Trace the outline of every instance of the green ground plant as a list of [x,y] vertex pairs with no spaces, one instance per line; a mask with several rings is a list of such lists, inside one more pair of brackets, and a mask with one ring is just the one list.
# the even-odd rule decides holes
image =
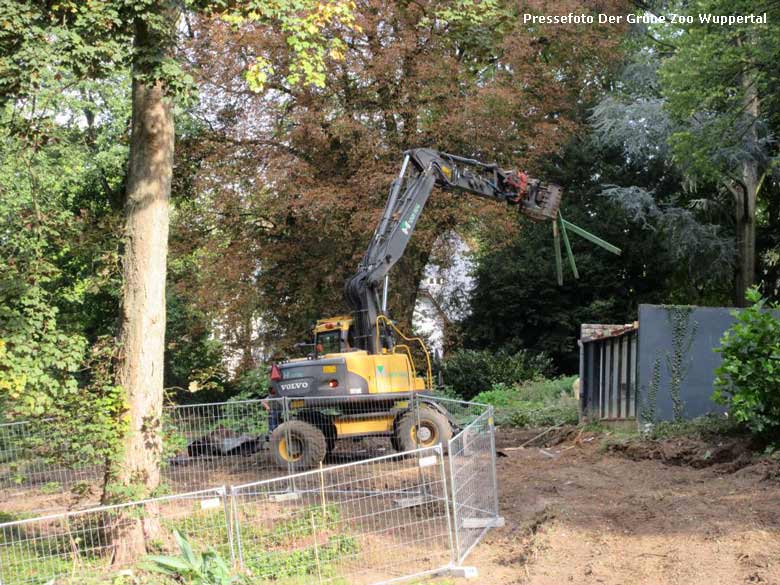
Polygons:
[[645,437],[658,440],[680,437],[696,438],[705,440],[737,435],[744,433],[744,426],[728,416],[714,414],[710,414],[688,420],[676,421],[661,421],[654,425],[650,433]]
[[180,549],[180,554],[175,556],[156,555],[148,557],[141,567],[145,570],[181,580],[192,585],[229,585],[244,582],[242,578],[232,574],[230,566],[215,550],[209,549],[204,552],[195,552],[189,542],[178,530],[174,530],[173,535]]
[[572,395],[572,386],[575,376],[550,379],[537,379],[517,385],[510,385],[502,383],[495,384],[490,390],[476,394],[474,401],[492,404],[495,408],[495,417],[497,424],[518,427],[542,427],[563,424],[578,424],[578,407],[576,398]]
[[[348,556],[355,556],[360,550],[358,542],[353,536],[343,533],[340,510],[334,505],[314,505],[301,508],[289,519],[274,522],[272,527],[266,530],[251,526],[251,522],[246,522],[251,532],[248,539],[261,545],[244,560],[248,571],[256,577],[273,579],[278,582],[287,583],[309,583],[314,576],[336,579],[336,562]],[[290,548],[291,540],[307,544]],[[338,532],[334,531],[334,527],[339,527]]]

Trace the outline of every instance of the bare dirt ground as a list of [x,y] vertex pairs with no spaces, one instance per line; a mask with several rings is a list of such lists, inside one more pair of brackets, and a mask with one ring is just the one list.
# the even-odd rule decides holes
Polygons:
[[467,561],[479,569],[481,582],[499,585],[510,584],[554,585],[569,583],[621,585],[632,584],[732,585],[745,583],[780,584],[780,484],[777,461],[755,461],[740,442],[728,440],[708,445],[684,438],[651,444],[635,441],[605,449],[600,437],[578,435],[549,448],[512,448],[523,441],[520,435],[499,434],[498,447],[506,456],[498,458],[501,510],[506,520],[506,527],[492,531]]

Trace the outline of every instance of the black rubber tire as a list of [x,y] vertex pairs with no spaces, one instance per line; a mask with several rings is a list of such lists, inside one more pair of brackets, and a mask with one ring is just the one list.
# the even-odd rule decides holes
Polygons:
[[[317,467],[324,459],[328,449],[327,440],[322,430],[311,424],[300,420],[290,420],[276,427],[271,435],[270,446],[276,464],[283,469],[289,469],[293,471],[301,471]],[[295,444],[295,450],[287,446],[288,437],[291,445]]]
[[336,428],[331,419],[331,418],[319,412],[311,410],[306,410],[299,413],[296,417],[297,420],[302,420],[320,429],[326,438],[327,450],[328,455],[336,448],[337,433]]
[[[445,451],[452,434],[452,430],[449,420],[441,413],[430,407],[422,406],[417,414],[414,410],[405,411],[398,419],[395,426],[395,435],[393,439],[393,446],[398,450],[404,452],[423,447],[430,447],[440,443]],[[430,441],[420,444],[415,439],[418,420],[421,427],[426,427],[434,433]]]

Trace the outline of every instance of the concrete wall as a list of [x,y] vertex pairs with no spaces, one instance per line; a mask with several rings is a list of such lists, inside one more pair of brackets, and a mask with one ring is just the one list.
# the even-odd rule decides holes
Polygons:
[[675,409],[673,397],[673,372],[681,373],[680,396],[684,418],[691,418],[709,413],[723,413],[725,408],[711,401],[715,371],[721,362],[721,355],[712,350],[720,346],[720,340],[724,332],[734,321],[731,308],[696,307],[667,305],[639,305],[639,322],[638,394],[637,401],[640,423],[649,421],[653,416],[657,420],[673,420]]

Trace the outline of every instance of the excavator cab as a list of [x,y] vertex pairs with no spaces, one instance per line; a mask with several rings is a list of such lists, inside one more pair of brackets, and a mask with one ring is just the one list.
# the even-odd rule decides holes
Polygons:
[[352,350],[352,345],[351,341],[352,333],[352,317],[342,315],[331,318],[318,320],[313,328],[314,342],[317,354],[323,354],[344,353]]

